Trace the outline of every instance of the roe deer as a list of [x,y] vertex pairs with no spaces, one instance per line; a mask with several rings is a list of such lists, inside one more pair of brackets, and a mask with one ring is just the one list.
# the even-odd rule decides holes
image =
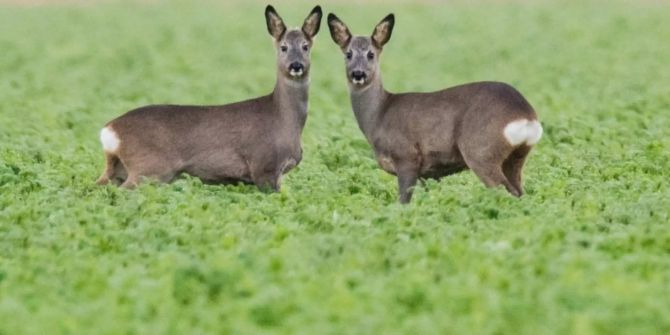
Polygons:
[[226,105],[208,106],[153,105],[135,109],[110,122],[101,130],[100,137],[106,157],[106,169],[97,182],[102,185],[118,179],[123,180],[122,187],[133,188],[142,176],[168,182],[182,172],[198,177],[208,183],[253,183],[261,189],[279,191],[281,176],[299,163],[302,157],[301,134],[307,117],[310,62],[310,52],[314,38],[319,30],[322,14],[320,6],[316,6],[306,18],[301,29],[287,29],[281,18],[272,6],[266,6],[265,13],[267,28],[274,41],[277,57],[277,80],[273,92],[266,96]]
[[470,168],[488,188],[503,184],[512,195],[519,197],[523,194],[521,175],[524,162],[532,146],[538,142],[542,134],[542,128],[532,107],[519,92],[508,84],[496,82],[477,82],[453,87],[430,93],[409,93],[395,94],[387,92],[382,85],[379,60],[383,47],[390,39],[394,25],[394,15],[390,14],[375,27],[371,36],[352,36],[348,28],[338,17],[331,13],[327,19],[332,38],[345,55],[346,71],[352,108],[360,128],[373,148],[377,161],[383,170],[397,176],[401,203],[408,203],[411,199],[412,189],[419,178],[439,178]]

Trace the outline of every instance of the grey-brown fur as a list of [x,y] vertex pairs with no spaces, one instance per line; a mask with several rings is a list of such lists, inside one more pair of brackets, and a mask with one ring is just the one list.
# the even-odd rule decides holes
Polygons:
[[422,178],[439,178],[471,168],[487,187],[502,185],[512,194],[520,197],[523,193],[521,177],[523,164],[532,146],[526,144],[512,145],[504,137],[503,130],[510,122],[523,119],[531,121],[538,120],[535,111],[519,92],[507,84],[495,82],[479,82],[457,86],[431,93],[410,93],[394,94],[384,90],[379,69],[379,57],[385,44],[390,38],[395,20],[392,14],[383,19],[375,28],[370,37],[352,36],[345,24],[331,12],[328,17],[328,23],[333,39],[345,55],[346,69],[352,107],[360,128],[373,148],[378,162],[384,170],[397,176],[401,203],[410,202],[413,186]]
[[263,189],[279,191],[281,176],[299,163],[302,157],[300,137],[307,115],[310,59],[309,55],[314,37],[318,32],[322,15],[320,6],[316,6],[305,20],[302,29],[289,30],[271,5],[264,10],[269,33],[273,36],[277,52],[277,82],[273,92],[268,95],[241,102],[218,106],[151,105],[133,110],[107,124],[119,138],[120,144],[114,152],[105,152],[107,167],[97,183],[105,184],[111,181],[122,181],[122,187],[134,187],[143,177],[169,182],[182,172],[198,177],[207,182],[216,183],[233,183],[238,182],[253,183]]

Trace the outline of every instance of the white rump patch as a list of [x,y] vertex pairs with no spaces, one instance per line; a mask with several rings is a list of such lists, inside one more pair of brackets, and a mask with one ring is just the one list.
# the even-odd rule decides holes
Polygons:
[[104,151],[112,153],[116,152],[119,146],[120,141],[116,133],[110,126],[102,128],[100,134],[100,138]]
[[503,132],[506,139],[512,146],[515,146],[523,144],[529,145],[534,145],[538,143],[543,133],[543,129],[540,123],[536,120],[521,119],[511,122],[505,127]]

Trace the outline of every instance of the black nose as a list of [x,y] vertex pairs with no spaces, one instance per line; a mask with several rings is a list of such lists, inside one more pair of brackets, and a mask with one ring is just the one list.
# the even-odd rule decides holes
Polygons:
[[366,73],[362,71],[353,71],[351,74],[352,78],[356,80],[361,80],[366,78]]
[[289,65],[289,70],[292,71],[299,71],[304,70],[304,66],[302,63],[296,62],[294,62]]

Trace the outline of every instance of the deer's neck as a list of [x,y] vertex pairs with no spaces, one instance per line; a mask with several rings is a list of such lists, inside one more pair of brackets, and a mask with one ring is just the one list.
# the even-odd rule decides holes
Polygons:
[[309,76],[301,79],[303,80],[297,81],[286,78],[282,75],[278,74],[276,84],[272,96],[273,102],[279,113],[282,120],[290,124],[299,126],[300,130],[303,127],[307,116],[308,104]]
[[350,95],[352,108],[358,123],[359,127],[369,141],[377,126],[386,102],[390,94],[384,88],[380,77],[379,76],[368,86],[361,89],[350,87]]

